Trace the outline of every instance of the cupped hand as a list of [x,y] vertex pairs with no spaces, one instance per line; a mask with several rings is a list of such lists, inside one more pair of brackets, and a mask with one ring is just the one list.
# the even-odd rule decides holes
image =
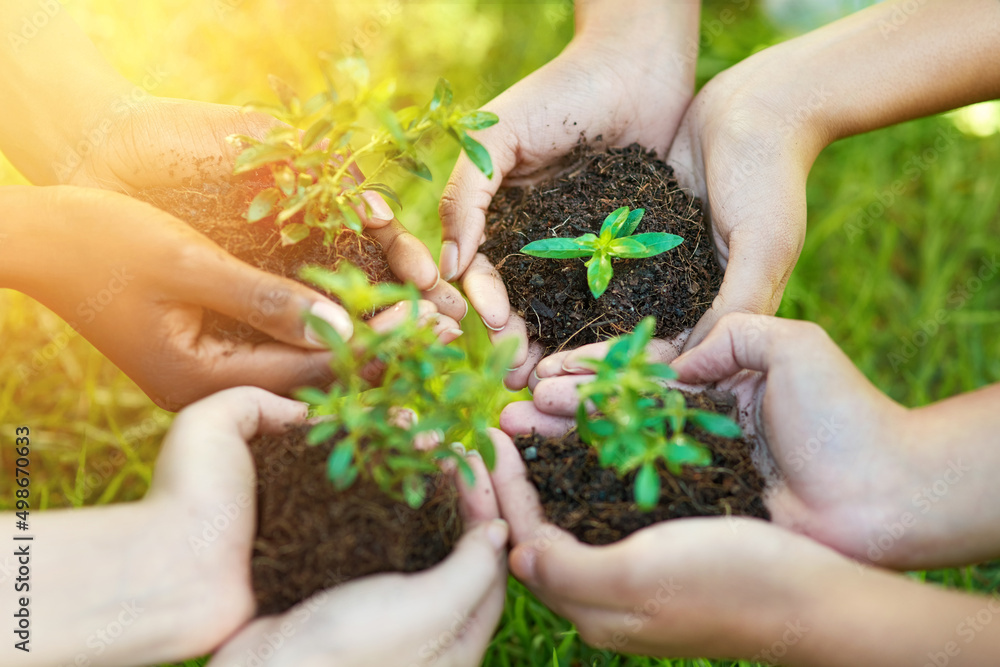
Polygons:
[[488,179],[462,154],[446,187],[439,207],[444,233],[440,265],[444,280],[462,279],[466,295],[495,337],[514,336],[523,341],[507,383],[510,388],[525,387],[534,364],[542,357],[540,348],[528,346],[524,321],[511,311],[504,283],[483,254],[476,252],[483,239],[486,212],[492,198],[501,186],[536,182],[557,172],[582,136],[595,144],[599,138],[607,145],[625,145],[636,142],[665,154],[693,95],[694,59],[688,55],[689,39],[697,40],[697,3],[659,3],[652,8],[640,6],[611,18],[596,16],[577,18],[585,27],[562,54],[482,107],[499,115],[499,123],[475,135],[492,156],[495,175]]
[[[118,99],[109,113],[113,126],[107,137],[85,156],[81,164],[65,183],[129,193],[152,187],[179,187],[231,178],[238,149],[227,141],[228,136],[238,134],[263,139],[280,121],[265,114],[245,111],[237,107],[189,100],[149,97],[127,105]],[[467,311],[467,304],[456,288],[441,280],[434,260],[426,246],[404,228],[385,201],[375,192],[364,194],[372,213],[361,212],[367,233],[382,245],[391,269],[400,280],[413,282],[426,298],[437,305],[442,314],[461,321]]]
[[[239,261],[182,222],[156,208],[119,194],[84,188],[22,189],[35,203],[49,233],[24,245],[26,254],[58,259],[14,285],[56,311],[135,381],[158,405],[173,410],[221,389],[242,385],[256,385],[283,395],[304,385],[319,386],[332,380],[328,353],[318,336],[303,323],[302,313],[309,311],[327,321],[346,338],[354,331],[348,315],[339,305],[299,283],[255,269]],[[276,341],[255,345],[245,341],[217,339],[201,333],[204,309],[214,310],[270,335]],[[422,315],[436,317],[436,330],[446,340],[454,338],[458,324],[452,319],[435,311],[433,304],[423,303]],[[391,327],[396,323],[391,311],[375,318],[373,326]]]
[[[166,436],[157,461],[150,490],[139,506],[147,515],[147,528],[160,536],[161,550],[150,557],[168,573],[177,592],[194,593],[200,602],[192,607],[190,597],[183,598],[183,617],[188,628],[171,637],[172,659],[191,657],[211,651],[253,616],[255,605],[251,587],[250,563],[256,524],[256,487],[254,466],[247,442],[259,433],[278,433],[305,419],[308,406],[249,386],[225,390],[195,403],[178,414]],[[150,590],[162,590],[167,581],[150,582]]]
[[458,479],[466,532],[451,555],[437,567],[415,574],[387,574],[368,577],[319,593],[281,615],[259,618],[242,629],[212,658],[211,667],[247,665],[250,655],[268,667],[311,665],[397,665],[403,667],[473,667],[480,664],[503,608],[507,577],[506,561],[507,525],[499,519],[498,503],[482,460],[475,454],[466,457],[477,477],[473,487]]
[[507,435],[495,432],[496,465],[492,474],[502,514],[510,524],[512,549],[510,556],[511,572],[552,609],[575,624],[585,642],[598,648],[624,653],[676,657],[749,657],[761,651],[767,637],[781,637],[793,609],[803,614],[822,574],[852,569],[848,561],[827,548],[784,529],[756,519],[682,519],[656,524],[608,546],[589,546],[545,520],[536,489],[528,480],[519,452]]

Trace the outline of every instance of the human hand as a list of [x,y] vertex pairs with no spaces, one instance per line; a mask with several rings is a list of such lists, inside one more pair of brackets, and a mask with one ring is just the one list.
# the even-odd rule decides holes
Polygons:
[[588,546],[545,520],[535,487],[528,480],[519,452],[507,436],[495,432],[496,464],[492,474],[501,510],[511,527],[511,571],[545,604],[574,623],[584,641],[598,648],[624,653],[676,657],[748,657],[760,651],[769,636],[780,637],[793,613],[807,614],[807,599],[816,593],[819,571],[829,575],[851,569],[850,563],[823,546],[781,528],[756,519],[682,519],[655,524],[619,542],[602,547]]
[[496,499],[482,459],[476,455],[466,457],[477,478],[472,487],[458,479],[466,533],[447,560],[427,571],[414,574],[389,574],[370,576],[317,594],[282,615],[258,618],[244,628],[214,656],[212,667],[244,666],[249,656],[270,657],[258,663],[270,667],[309,665],[389,665],[433,667],[472,667],[479,664],[502,612],[507,579],[505,554],[508,532],[506,524],[500,520]]
[[[277,432],[306,416],[306,405],[244,386],[224,391],[191,406],[177,416],[162,444],[149,493],[139,502],[30,513],[32,541],[23,543],[39,577],[21,592],[30,596],[31,639],[44,636],[46,640],[29,642],[30,652],[15,651],[9,642],[0,651],[4,665],[122,665],[171,663],[211,652],[255,613],[249,567],[256,524],[254,467],[246,441],[258,433]],[[0,610],[10,619],[15,596],[0,596]]]
[[528,347],[524,320],[511,312],[505,286],[484,255],[476,251],[483,238],[486,210],[500,186],[535,182],[557,171],[563,158],[578,144],[582,133],[593,143],[600,135],[607,145],[626,145],[635,141],[665,154],[693,94],[695,61],[688,49],[697,43],[699,2],[635,3],[624,13],[611,2],[581,2],[577,4],[578,34],[562,54],[482,107],[499,115],[499,124],[477,133],[477,139],[487,148],[493,160],[495,176],[488,180],[464,155],[460,157],[442,196],[440,211],[443,227],[443,243],[440,264],[444,280],[462,279],[467,297],[495,338],[514,336],[523,342],[506,385],[511,388],[523,388],[542,351],[538,346]]
[[[260,271],[237,260],[182,222],[155,208],[122,195],[90,189],[65,187],[37,188],[5,188],[4,193],[11,206],[44,221],[44,226],[23,224],[15,232],[20,241],[17,254],[5,259],[5,269],[10,275],[8,284],[38,299],[59,314],[131,377],[158,405],[172,410],[227,387],[251,384],[284,394],[304,385],[320,386],[332,380],[328,354],[319,337],[303,323],[302,313],[308,311],[328,321],[342,336],[349,338],[353,329],[346,312],[331,300],[297,282]],[[204,308],[215,310],[269,334],[276,341],[255,345],[246,342],[224,341],[201,334]],[[422,302],[421,311],[424,318],[436,318],[435,330],[444,341],[454,339],[458,322],[437,312],[433,304]],[[384,330],[398,324],[406,312],[390,309],[373,318],[371,325]],[[55,257],[56,261],[42,263],[41,257]]]
[[[129,193],[152,187],[177,187],[232,178],[233,166],[239,150],[227,141],[227,137],[236,134],[263,139],[280,121],[266,114],[245,111],[237,107],[196,101],[145,96],[141,101],[128,103],[116,98],[106,112],[113,128],[105,139],[83,158],[80,166],[69,174],[66,184],[96,187]],[[436,265],[426,246],[404,228],[379,193],[370,191],[362,194],[372,213],[359,212],[367,233],[382,246],[391,269],[399,280],[413,282],[426,299],[434,303],[443,314],[456,320],[464,318],[468,307],[458,290],[440,279]],[[352,170],[356,178],[363,178],[355,165]]]

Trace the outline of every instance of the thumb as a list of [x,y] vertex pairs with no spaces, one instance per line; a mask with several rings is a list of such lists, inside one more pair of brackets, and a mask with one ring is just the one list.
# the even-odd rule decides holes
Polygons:
[[777,310],[785,287],[800,253],[804,235],[797,225],[774,225],[768,230],[737,229],[732,231],[728,240],[726,253],[728,257],[723,282],[712,306],[695,326],[683,349],[688,350],[699,344],[708,334],[719,320],[729,313],[743,313],[773,315]]
[[735,313],[722,317],[701,344],[678,357],[672,364],[680,382],[692,384],[706,384],[727,378],[745,369],[766,373],[772,366],[776,351],[783,351],[788,347],[783,341],[797,338],[796,332],[802,323],[770,316]]
[[193,304],[211,309],[233,318],[267,334],[281,342],[308,349],[320,349],[325,347],[319,334],[304,322],[303,315],[306,311],[327,322],[346,340],[353,334],[353,325],[348,314],[342,307],[315,291],[295,281],[254,268],[214,246],[206,245],[189,249],[185,270],[172,274],[181,280],[179,296]]
[[483,174],[463,152],[460,156],[444,189],[439,207],[439,213],[442,223],[442,246],[439,264],[442,278],[449,282],[463,274],[475,256],[485,229],[486,212],[492,199],[506,176],[516,165],[518,124],[515,115],[497,111],[487,104],[483,110],[496,112],[500,119],[496,125],[476,133],[475,139],[481,143],[488,152],[493,164],[494,172],[491,178]]

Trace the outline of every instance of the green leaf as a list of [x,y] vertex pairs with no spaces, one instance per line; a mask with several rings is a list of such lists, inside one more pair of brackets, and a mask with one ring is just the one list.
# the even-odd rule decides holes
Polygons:
[[304,387],[295,391],[295,396],[297,400],[302,401],[314,406],[323,405],[326,403],[329,397],[327,393],[315,387]]
[[613,275],[613,271],[610,258],[607,254],[601,252],[594,255],[587,263],[587,280],[592,294],[596,300],[605,292]]
[[520,252],[527,255],[543,258],[562,259],[588,257],[594,254],[594,249],[585,245],[581,239],[552,238],[534,241],[521,248]]
[[589,430],[595,435],[602,437],[606,437],[610,436],[614,433],[616,428],[615,424],[605,419],[589,419],[588,424]]
[[439,78],[435,88],[434,94],[429,106],[430,110],[434,111],[442,106],[447,107],[451,105],[453,98],[453,92],[450,84],[445,78]]
[[626,205],[617,209],[608,215],[603,222],[598,235],[602,236],[607,232],[611,233],[612,238],[616,236],[618,232],[628,219],[629,209]]
[[302,144],[303,148],[308,149],[323,139],[333,128],[333,123],[325,118],[321,118],[311,125],[302,138]]
[[423,504],[426,496],[425,482],[422,476],[418,474],[411,474],[404,479],[403,488],[404,497],[407,503],[411,508],[416,509],[420,508]]
[[246,149],[239,154],[235,162],[234,175],[254,170],[271,163],[284,161],[294,157],[296,152],[291,146],[285,145],[260,144]]
[[360,55],[357,55],[349,57],[343,58],[336,62],[336,69],[345,75],[357,88],[362,89],[367,88],[370,80],[370,73],[366,60]]
[[742,431],[739,425],[727,416],[707,411],[699,410],[693,410],[689,412],[689,418],[698,426],[702,429],[712,434],[727,438],[738,438],[742,435]]
[[667,380],[674,380],[678,377],[676,372],[669,365],[656,363],[647,365],[647,374],[652,377]]
[[303,116],[310,116],[319,111],[330,100],[330,96],[327,91],[323,91],[314,95],[303,104],[302,110]]
[[376,115],[383,126],[390,134],[400,148],[405,148],[410,145],[402,126],[394,113],[389,109],[385,107],[381,107],[376,110]]
[[631,211],[616,235],[616,238],[628,237],[634,233],[640,223],[646,209],[639,208]]
[[712,460],[711,452],[705,447],[693,439],[682,434],[674,437],[667,445],[666,454],[667,466],[673,474],[680,474],[683,465],[704,466],[711,464]]
[[282,246],[293,245],[303,240],[309,236],[311,230],[307,225],[300,223],[292,223],[282,227],[280,233]]
[[614,256],[621,258],[645,258],[660,254],[676,247],[682,243],[684,239],[679,236],[666,233],[654,232],[616,239],[609,248],[609,252]]
[[644,511],[648,511],[654,508],[659,501],[660,491],[660,480],[653,464],[648,462],[640,467],[635,479],[634,496],[636,503],[640,510]]
[[402,209],[402,204],[398,195],[391,186],[381,183],[365,182],[362,187],[366,191],[374,191],[396,203]]
[[484,111],[471,111],[460,118],[456,124],[464,129],[474,131],[488,128],[499,122],[498,116],[492,112]]
[[357,470],[353,468],[354,449],[353,442],[348,441],[339,443],[335,446],[328,459],[327,464],[327,474],[340,491],[350,486],[357,474]]
[[357,233],[361,233],[363,229],[363,224],[360,217],[353,207],[345,205],[339,209],[344,219],[345,224],[348,228]]
[[250,205],[247,215],[248,222],[252,223],[257,222],[269,215],[273,209],[281,194],[278,188],[271,187],[261,191],[255,196]]
[[404,154],[394,159],[397,163],[409,172],[418,177],[428,181],[432,181],[432,175],[430,170],[427,165],[417,158]]
[[275,75],[268,75],[268,81],[271,88],[277,95],[283,106],[294,113],[298,113],[301,109],[293,109],[293,107],[298,107],[298,97],[293,88],[281,79]]
[[339,431],[340,427],[338,423],[334,421],[323,421],[315,425],[309,432],[307,436],[307,443],[311,445],[317,445],[327,441]]
[[492,178],[493,174],[493,166],[491,158],[487,150],[479,142],[463,132],[459,134],[461,146],[466,154],[476,167],[488,178]]

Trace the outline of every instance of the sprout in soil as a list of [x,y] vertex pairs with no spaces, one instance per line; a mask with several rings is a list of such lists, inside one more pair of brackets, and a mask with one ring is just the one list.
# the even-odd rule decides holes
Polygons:
[[[328,460],[328,475],[338,490],[348,489],[359,475],[370,478],[386,493],[417,509],[425,500],[427,475],[437,472],[442,459],[452,459],[470,485],[474,478],[466,460],[449,446],[456,441],[480,452],[491,467],[494,452],[487,431],[495,412],[493,406],[506,369],[514,356],[516,342],[495,347],[481,364],[474,363],[459,347],[442,345],[430,327],[417,322],[417,305],[420,295],[414,285],[370,284],[362,271],[345,261],[335,272],[311,266],[302,271],[302,278],[338,297],[353,319],[354,334],[348,342],[324,321],[306,313],[307,322],[318,331],[332,352],[331,367],[339,381],[326,391],[315,388],[302,389],[297,396],[312,405],[313,414],[324,417],[308,433],[308,443],[316,445],[334,438],[338,440]],[[407,321],[389,332],[376,332],[362,319],[374,309],[401,301],[409,305]]]
[[[243,135],[231,135],[228,140],[243,149],[236,160],[235,175],[269,167],[276,185],[259,192],[250,205],[246,220],[252,223],[264,219],[277,209],[276,224],[280,227],[283,244],[290,245],[305,239],[313,228],[323,229],[325,242],[332,243],[344,226],[360,234],[362,228],[359,212],[372,210],[362,195],[371,190],[401,205],[395,191],[381,180],[387,169],[395,165],[429,181],[432,173],[416,152],[419,141],[438,128],[456,140],[469,158],[489,178],[494,170],[489,154],[467,131],[487,128],[498,122],[496,115],[483,111],[462,111],[455,103],[449,82],[440,78],[432,97],[426,104],[393,110],[394,79],[373,83],[365,60],[359,55],[333,61],[321,55],[327,88],[303,102],[290,86],[273,75],[268,80],[281,102],[277,105],[258,103],[247,105],[252,110],[269,113],[285,124],[274,127],[263,140]],[[377,157],[365,178],[357,166],[360,158]],[[368,135],[368,141],[352,147],[353,138]],[[303,222],[289,222],[300,211]]]
[[[631,334],[615,340],[604,360],[588,360],[587,364],[596,372],[595,381],[578,386],[581,401],[577,413],[578,432],[582,440],[597,449],[600,465],[615,469],[620,476],[638,468],[634,488],[634,499],[640,509],[646,512],[657,505],[660,494],[660,481],[655,465],[661,460],[672,474],[678,475],[684,465],[704,466],[710,464],[712,459],[708,448],[684,431],[689,422],[706,432],[726,438],[740,438],[741,428],[726,416],[687,407],[683,392],[666,386],[665,381],[677,378],[675,373],[668,365],[650,362],[645,351],[655,328],[655,319],[647,316]],[[588,414],[587,400],[596,407],[596,413]]]
[[621,207],[607,216],[602,225],[599,235],[588,233],[576,238],[553,238],[534,241],[521,248],[522,253],[536,257],[562,259],[591,257],[586,263],[588,284],[595,299],[604,293],[613,275],[611,258],[645,258],[654,256],[672,249],[681,244],[684,239],[674,234],[656,232],[633,235],[644,215],[645,209],[637,209],[630,211],[628,207]]

